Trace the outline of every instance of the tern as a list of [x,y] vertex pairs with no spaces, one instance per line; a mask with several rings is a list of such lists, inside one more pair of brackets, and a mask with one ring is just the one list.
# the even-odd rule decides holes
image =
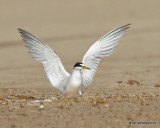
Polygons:
[[81,90],[91,84],[92,81],[99,63],[103,57],[109,56],[113,51],[117,45],[119,41],[125,33],[126,31],[130,26],[130,24],[127,24],[112,30],[97,41],[91,46],[85,54],[83,58],[82,62],[78,62],[74,65],[73,70],[70,75],[67,71],[66,71],[59,57],[54,50],[53,50],[41,40],[32,34],[22,29],[18,29],[21,35],[22,39],[25,43],[25,45],[29,50],[33,57],[34,58],[42,63],[45,71],[50,82],[53,86],[54,87],[58,89],[62,94],[67,95],[73,96],[78,95],[82,95]]

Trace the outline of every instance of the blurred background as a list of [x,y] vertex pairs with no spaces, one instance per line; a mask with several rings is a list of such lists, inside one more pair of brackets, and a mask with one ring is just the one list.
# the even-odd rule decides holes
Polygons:
[[159,14],[160,10],[159,6],[160,4],[158,0],[152,0],[154,1],[147,0],[143,1],[135,0],[134,1],[130,0],[123,0],[118,1],[114,0],[96,0],[76,1],[72,0],[64,1],[52,0],[42,1],[36,0],[32,1],[30,0],[26,1],[20,0],[11,1],[7,0],[0,0],[1,4],[0,5],[0,11],[1,23],[0,36],[1,34],[0,42],[14,42],[19,41],[19,36],[17,33],[17,28],[22,28],[32,32],[36,34],[43,39],[44,38],[48,39],[70,37],[78,37],[81,35],[88,36],[99,35],[103,34],[107,31],[123,24],[132,23],[132,31],[139,32],[144,28],[146,32],[159,31],[159,26],[160,16]]
[[[8,85],[7,81],[10,81],[10,83],[19,82],[19,85],[24,80],[24,85],[28,80],[23,79],[31,79],[29,74],[37,75],[44,74],[40,64],[37,62],[32,60],[21,40],[17,28],[21,28],[26,30],[35,35],[45,42],[58,53],[58,54],[62,59],[63,63],[65,63],[67,70],[71,70],[75,62],[80,61],[85,52],[90,46],[93,43],[102,36],[111,30],[125,24],[132,23],[131,28],[114,55],[111,58],[113,62],[107,62],[109,66],[108,69],[112,67],[119,59],[119,65],[122,64],[123,66],[126,70],[137,67],[138,70],[144,67],[148,68],[157,66],[159,62],[157,59],[160,55],[159,51],[160,45],[159,39],[160,35],[160,0],[118,0],[91,0],[81,1],[69,0],[65,1],[51,0],[44,1],[36,0],[16,0],[12,1],[8,0],[0,0],[0,56],[1,60],[0,67],[1,72],[0,77],[2,83]],[[41,75],[39,79],[42,78],[47,79]],[[25,75],[22,79],[21,77]]]

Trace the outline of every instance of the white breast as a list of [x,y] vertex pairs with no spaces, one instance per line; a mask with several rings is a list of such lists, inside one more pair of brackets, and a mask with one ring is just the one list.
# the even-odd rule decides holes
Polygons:
[[82,83],[82,77],[80,71],[81,70],[74,69],[68,80],[66,87],[66,89],[64,91],[65,94],[68,95],[73,96],[78,94],[79,92],[80,87]]

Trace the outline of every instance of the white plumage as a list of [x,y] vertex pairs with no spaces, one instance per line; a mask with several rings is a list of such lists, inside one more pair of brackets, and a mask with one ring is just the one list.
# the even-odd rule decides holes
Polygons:
[[76,63],[71,74],[71,75],[67,72],[63,66],[61,61],[57,54],[49,47],[42,41],[33,35],[26,31],[22,29],[18,29],[25,43],[25,45],[29,50],[29,51],[33,56],[36,60],[40,61],[43,65],[48,78],[53,86],[58,89],[63,93],[69,95],[73,95],[78,94],[78,91],[81,95],[81,93],[80,89],[87,86],[91,84],[92,81],[98,65],[100,61],[103,57],[109,56],[113,51],[118,43],[118,42],[124,34],[127,29],[128,29],[130,24],[126,24],[128,25],[125,25],[115,29],[108,33],[90,47],[86,53],[83,58],[82,63]]

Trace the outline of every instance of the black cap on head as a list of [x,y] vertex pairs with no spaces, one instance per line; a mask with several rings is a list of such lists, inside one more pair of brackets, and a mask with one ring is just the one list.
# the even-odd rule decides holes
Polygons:
[[76,67],[81,67],[83,63],[79,62],[78,62],[73,66]]

